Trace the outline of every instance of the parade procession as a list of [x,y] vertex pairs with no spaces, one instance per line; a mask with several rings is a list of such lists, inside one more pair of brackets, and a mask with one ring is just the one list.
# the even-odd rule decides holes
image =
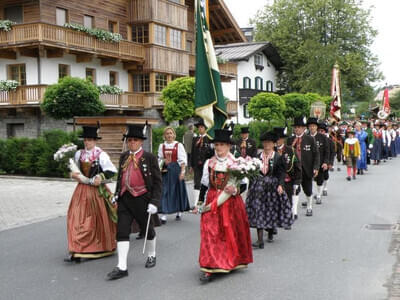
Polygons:
[[[399,196],[400,114],[400,84],[390,83],[380,70],[378,57],[370,49],[378,34],[371,22],[374,10],[362,1],[256,0],[252,4],[233,0],[33,0],[0,0],[0,191],[0,299],[246,299],[359,300],[400,299],[400,207]],[[237,22],[245,16],[247,24],[244,28]]]

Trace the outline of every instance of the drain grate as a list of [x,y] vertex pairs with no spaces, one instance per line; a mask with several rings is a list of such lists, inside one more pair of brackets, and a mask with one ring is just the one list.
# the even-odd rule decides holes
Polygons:
[[364,226],[366,227],[364,228],[371,230],[399,230],[399,226],[400,224],[368,224]]

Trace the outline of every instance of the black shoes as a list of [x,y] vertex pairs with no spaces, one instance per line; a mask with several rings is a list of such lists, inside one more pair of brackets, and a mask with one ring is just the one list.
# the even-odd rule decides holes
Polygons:
[[345,178],[349,181],[351,181],[351,177],[349,176],[348,176]]
[[63,259],[65,260],[62,261],[70,263],[74,262],[79,263],[81,262],[81,258],[79,257],[75,257],[72,255],[69,256]]
[[364,175],[364,170],[362,168],[360,171],[360,175]]
[[206,283],[211,281],[213,276],[212,275],[211,273],[203,272],[200,276],[199,278],[201,282],[202,282]]
[[147,268],[151,268],[155,266],[156,264],[156,257],[151,256],[150,255],[147,259],[145,266]]
[[128,270],[122,271],[124,270],[121,270],[117,267],[115,267],[111,272],[107,274],[108,281],[109,280],[115,280],[128,276]]
[[312,216],[313,214],[312,209],[307,209],[306,214],[306,216]]
[[298,219],[298,215],[296,213],[293,217],[294,220],[297,220]]
[[321,196],[317,196],[316,199],[316,204],[320,205],[321,203],[322,205],[322,201]]
[[356,178],[355,174],[354,176],[353,174],[353,180],[357,179]]
[[328,192],[325,190],[324,190],[322,195],[324,196],[328,196]]
[[136,240],[139,240],[144,238],[144,235],[141,233],[139,233],[136,238]]
[[307,207],[307,201],[305,201],[301,203],[302,207]]
[[175,220],[177,221],[181,221],[181,216],[177,215],[176,216]]
[[259,243],[258,241],[252,244],[252,246],[253,248],[258,249],[264,249],[264,243]]
[[161,219],[161,224],[164,225],[167,223],[167,220]]

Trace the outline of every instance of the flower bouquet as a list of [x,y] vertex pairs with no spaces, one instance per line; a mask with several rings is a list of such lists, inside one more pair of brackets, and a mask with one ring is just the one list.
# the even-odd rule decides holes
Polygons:
[[73,158],[77,150],[77,145],[76,145],[72,143],[68,143],[61,146],[58,150],[53,156],[55,161],[62,162],[64,162],[71,172],[72,173],[79,173],[81,182],[85,183],[88,179],[87,177],[83,176],[79,168],[76,164]]
[[[226,170],[218,170],[221,171],[228,171],[229,177],[226,187],[231,186],[235,187],[237,192],[239,182],[245,178],[252,179],[258,176],[263,163],[258,158],[254,158],[248,157],[247,158],[239,157],[228,164]],[[231,197],[232,194],[228,193],[224,190],[219,194],[216,205],[219,206]],[[203,206],[198,209],[200,213],[203,213],[211,210],[212,209],[210,205],[206,205],[208,206]]]

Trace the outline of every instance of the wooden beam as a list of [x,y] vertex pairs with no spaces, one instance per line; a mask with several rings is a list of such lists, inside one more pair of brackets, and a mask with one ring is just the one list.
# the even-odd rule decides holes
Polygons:
[[76,53],[75,56],[76,54],[76,62],[78,63],[87,62],[91,62],[93,58],[93,55],[91,54],[80,54]]
[[212,36],[215,38],[217,37],[224,36],[229,33],[234,33],[235,31],[235,29],[233,28],[228,28],[224,29],[216,30],[212,32]]
[[138,65],[139,67],[138,63],[132,62],[123,62],[123,66],[124,70],[138,70]]
[[100,58],[101,62],[101,65],[104,66],[111,66],[116,64],[117,63],[117,59],[113,58]]
[[47,58],[56,58],[63,57],[64,53],[64,50],[60,48],[56,49],[46,49],[47,54]]
[[35,58],[39,56],[39,53],[38,48],[21,48],[19,51],[20,55],[22,56],[33,57]]
[[7,59],[14,59],[14,61],[17,57],[16,52],[14,51],[4,50],[0,50],[0,58]]

